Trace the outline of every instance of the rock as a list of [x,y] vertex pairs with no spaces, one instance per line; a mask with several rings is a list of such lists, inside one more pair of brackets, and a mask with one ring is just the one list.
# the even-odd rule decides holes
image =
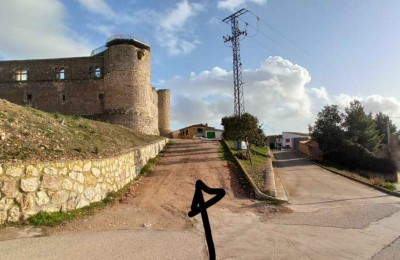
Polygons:
[[34,205],[34,198],[31,194],[27,194],[25,195],[20,197],[20,199],[18,201],[22,210],[25,211],[31,209]]
[[62,189],[67,190],[72,190],[73,188],[73,183],[72,181],[68,179],[64,179],[62,183]]
[[61,186],[62,180],[59,176],[55,175],[44,175],[42,181],[41,188],[44,189],[48,189],[53,191],[57,191],[59,190]]
[[145,223],[141,225],[143,226],[141,227],[149,228],[153,225],[150,223]]
[[75,193],[71,193],[69,196],[69,198],[67,202],[67,203],[62,206],[62,211],[65,212],[66,212],[76,209],[77,203],[77,194]]
[[92,165],[91,161],[85,161],[85,162],[82,169],[85,173],[86,172],[90,171],[90,170],[92,166]]
[[73,166],[72,170],[76,172],[82,172],[82,167],[78,165],[74,165],[76,166]]
[[8,198],[15,198],[18,194],[17,186],[16,184],[16,180],[10,179],[4,179],[2,183],[1,192]]
[[0,175],[4,174],[3,173],[3,168],[1,164],[0,166]]
[[97,178],[90,174],[86,174],[84,178],[84,185],[87,187],[94,187],[97,183]]
[[6,198],[5,197],[0,200],[0,212],[1,210],[3,211],[7,211],[10,207],[10,206],[14,204],[14,199]]
[[77,177],[77,181],[83,184],[84,182],[84,177],[83,173],[78,173]]
[[68,168],[65,167],[63,168],[59,171],[59,175],[66,175],[68,172]]
[[10,222],[18,222],[20,218],[20,211],[19,207],[15,206],[13,207],[11,207],[8,211],[8,216],[7,220]]
[[68,192],[64,191],[61,191],[54,193],[52,196],[51,202],[56,205],[62,204],[66,202],[67,202],[68,198],[69,197]]
[[95,177],[99,177],[100,173],[100,170],[96,168],[92,168],[91,171],[91,172]]
[[83,192],[84,188],[84,186],[76,182],[75,184],[74,182],[73,189],[73,190],[79,193],[80,194]]
[[51,175],[57,175],[58,171],[58,169],[53,167],[48,167],[44,168],[44,173]]
[[87,201],[82,195],[78,200],[78,202],[76,208],[80,208],[90,205],[89,201]]
[[74,180],[76,180],[77,176],[78,173],[74,171],[73,171],[69,173],[69,177]]
[[36,202],[38,206],[41,206],[46,204],[50,201],[48,196],[45,191],[40,191],[36,193]]
[[95,199],[96,195],[95,189],[93,188],[87,188],[84,193],[84,194],[87,200],[88,199],[89,201],[93,201]]
[[24,170],[24,168],[23,167],[9,166],[6,171],[6,175],[8,175],[14,177],[19,177],[23,174]]
[[30,165],[26,168],[26,172],[25,172],[27,176],[30,176],[35,177],[39,176],[39,172],[40,173],[38,169],[35,167],[31,165]]
[[7,218],[7,211],[0,211],[0,224],[4,224],[6,222]]
[[39,181],[38,178],[23,178],[25,179],[21,179],[21,189],[26,192],[31,192],[36,191],[39,185]]
[[0,140],[2,140],[2,141],[6,139],[6,133],[4,132],[0,132]]

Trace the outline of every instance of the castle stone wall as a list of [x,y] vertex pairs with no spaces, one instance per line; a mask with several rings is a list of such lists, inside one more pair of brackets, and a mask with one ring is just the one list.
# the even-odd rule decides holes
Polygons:
[[170,94],[170,90],[166,89],[161,89],[163,90],[158,90],[158,107],[159,113],[158,122],[160,134],[164,136],[170,133],[171,131],[171,115]]
[[121,155],[110,158],[87,160],[79,160],[64,162],[48,162],[38,163],[16,164],[11,163],[0,165],[0,224],[7,222],[16,222],[29,217],[39,212],[57,212],[61,211],[65,212],[84,207],[89,205],[90,203],[97,202],[105,198],[110,192],[117,191],[134,179],[139,173],[148,160],[155,157],[164,147],[168,139],[165,139],[127,152]]
[[[88,57],[36,60],[6,61],[0,61],[0,97],[20,105],[26,105],[49,112],[58,112],[63,114],[80,115],[103,121],[123,125],[139,133],[159,135],[159,115],[164,116],[165,112],[159,113],[158,96],[151,84],[151,53],[149,47],[133,40],[125,42],[121,40],[112,44],[102,52],[94,56]],[[28,79],[24,81],[16,81],[16,70],[26,70]],[[60,68],[64,69],[64,79],[57,79],[56,72]],[[93,72],[90,68],[100,68],[100,76],[93,77]],[[160,119],[164,124],[167,119]]]
[[[83,115],[101,113],[103,109],[103,102],[99,95],[104,92],[103,85],[103,81],[102,77],[94,79],[90,78],[89,71],[89,67],[98,67],[103,71],[103,57],[84,57],[82,58],[68,58],[62,59],[40,60],[0,61],[0,97],[20,105],[29,105],[38,109],[50,112],[57,112],[65,114],[78,114]],[[28,74],[28,81],[14,81],[14,69],[26,69]],[[55,72],[56,68],[64,68],[65,72],[65,79],[57,81]]]

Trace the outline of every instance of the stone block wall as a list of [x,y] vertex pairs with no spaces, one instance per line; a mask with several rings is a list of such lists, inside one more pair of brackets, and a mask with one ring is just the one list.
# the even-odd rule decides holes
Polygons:
[[128,151],[121,155],[110,158],[87,160],[80,160],[64,162],[52,162],[17,164],[9,163],[0,165],[0,224],[7,222],[16,222],[29,217],[41,211],[48,212],[69,211],[87,206],[91,203],[100,201],[106,197],[110,192],[117,191],[134,179],[148,160],[155,157],[164,147],[168,139],[164,139],[152,144]]

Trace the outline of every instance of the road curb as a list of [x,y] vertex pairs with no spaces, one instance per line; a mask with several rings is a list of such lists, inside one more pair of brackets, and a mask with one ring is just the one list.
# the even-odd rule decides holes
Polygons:
[[286,197],[286,200],[289,204],[290,202],[290,201],[289,197],[288,192],[284,183],[282,180],[281,175],[280,175],[278,167],[276,167],[276,163],[275,158],[273,152],[270,152],[271,157],[272,165],[274,169],[274,171],[278,177],[280,185],[282,186],[284,194],[284,197]]
[[275,174],[274,168],[273,168],[271,151],[269,149],[268,152],[269,151],[268,156],[269,154],[269,158],[267,160],[267,167],[265,173],[265,188],[268,192],[268,195],[275,197],[276,197],[277,193],[276,191]]
[[227,147],[229,152],[234,159],[241,170],[245,175],[247,180],[248,180],[255,194],[255,197],[258,199],[270,200],[283,203],[285,203],[288,201],[278,199],[274,197],[267,195],[260,191],[256,184],[255,183],[252,178],[247,171],[246,171],[241,163],[234,155],[228,144],[227,144],[225,140],[222,140],[224,146],[225,145]]
[[375,189],[392,196],[399,197],[400,197],[400,193],[393,191],[388,190],[384,188],[371,184],[358,179],[352,177],[339,172],[328,168],[314,161],[309,159],[311,162],[320,167],[324,169],[333,173],[349,179],[365,185]]

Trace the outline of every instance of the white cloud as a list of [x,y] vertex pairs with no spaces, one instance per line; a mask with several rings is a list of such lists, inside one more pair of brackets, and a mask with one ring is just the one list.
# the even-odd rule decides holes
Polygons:
[[190,4],[187,0],[183,0],[183,1],[177,4],[175,9],[172,9],[160,22],[160,26],[165,29],[169,31],[174,31],[183,29],[188,19],[196,15],[198,11],[200,11],[203,9],[201,5],[193,3],[194,4]]
[[[243,71],[245,104],[246,111],[257,116],[261,122],[273,125],[275,129],[298,130],[304,131],[311,116],[311,101],[305,86],[311,79],[307,70],[280,57],[269,57],[263,61],[259,68],[255,70],[247,70]],[[173,125],[177,128],[196,123],[208,123],[213,126],[220,127],[220,120],[224,116],[233,114],[233,82],[232,73],[217,66],[209,70],[198,73],[193,72],[187,77],[176,78],[163,82],[159,87],[169,87],[172,92],[172,111]],[[302,125],[294,125],[300,121],[304,121]]]
[[351,96],[347,94],[341,94],[333,97],[333,103],[338,104],[341,109],[343,109],[349,105],[351,101],[356,100],[360,101],[364,108],[367,113],[371,112],[371,113],[375,114],[381,112],[390,116],[391,117],[400,117],[400,101],[393,97],[386,97],[379,95],[370,95],[365,97],[357,96]]
[[79,0],[80,4],[89,11],[95,14],[99,14],[104,16],[105,18],[110,19],[110,20],[115,18],[118,17],[114,11],[107,3],[105,0]]
[[[156,39],[160,45],[166,47],[170,55],[186,54],[191,52],[195,47],[201,43],[197,40],[195,36],[191,35],[190,30],[187,30],[187,24],[191,18],[195,17],[198,13],[204,9],[202,5],[194,3],[190,3],[186,0],[184,0],[176,5],[176,7],[159,16],[159,21],[158,26],[156,30]],[[187,34],[191,39],[189,40]]]
[[267,0],[219,0],[217,6],[220,9],[226,9],[232,11],[237,11],[236,9],[240,7],[245,7],[247,3],[254,3],[260,5],[266,4]]
[[320,87],[322,88],[311,88],[309,89],[309,93],[314,96],[318,99],[329,102],[330,100],[329,94],[328,93],[325,87]]
[[65,24],[65,18],[66,14],[65,9],[61,1],[51,0],[34,1],[26,0],[15,1],[13,0],[3,0],[1,4],[0,13],[0,46],[0,55],[7,59],[47,58],[89,55],[91,50],[86,42],[73,36],[74,35]]
[[[355,99],[360,100],[367,112],[376,113],[380,111],[393,117],[400,117],[400,101],[392,97],[385,97],[378,95],[372,95],[364,97],[345,94],[331,95],[325,87],[315,88],[306,88],[307,84],[312,80],[308,70],[283,58],[275,56],[264,59],[258,69],[248,69],[243,71],[245,107],[246,112],[256,115],[261,123],[264,123],[266,134],[274,134],[284,131],[301,131],[306,132],[309,124],[313,124],[317,113],[322,110],[323,106],[329,104],[337,104],[342,110]],[[159,87],[172,89],[172,125],[175,130],[185,126],[198,123],[206,123],[215,127],[220,127],[221,117],[233,114],[233,73],[217,66],[208,70],[197,72],[192,72],[186,77],[177,77],[157,83]]]

